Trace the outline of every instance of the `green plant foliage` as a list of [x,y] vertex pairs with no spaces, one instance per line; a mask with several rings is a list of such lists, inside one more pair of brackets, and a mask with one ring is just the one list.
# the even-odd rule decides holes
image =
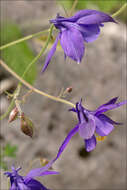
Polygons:
[[[12,69],[20,76],[22,76],[26,68],[34,58],[33,52],[31,50],[28,45],[26,41],[25,41],[9,47],[1,51],[1,56],[5,63]],[[20,30],[17,24],[7,23],[3,23],[0,31],[1,45],[3,45],[18,39],[22,38],[22,35]],[[24,78],[26,81],[32,84],[36,78],[37,70],[36,64],[34,64],[28,72]]]
[[5,169],[3,170],[7,170],[8,169],[7,165],[7,161],[6,163],[5,158],[10,158],[8,157],[15,158],[16,158],[16,153],[18,149],[19,148],[15,145],[11,145],[10,143],[8,143],[3,147],[1,147],[0,154],[0,168]]
[[9,157],[16,157],[17,147],[16,145],[12,145],[8,143],[7,143],[5,147],[4,146],[3,154],[4,156]]

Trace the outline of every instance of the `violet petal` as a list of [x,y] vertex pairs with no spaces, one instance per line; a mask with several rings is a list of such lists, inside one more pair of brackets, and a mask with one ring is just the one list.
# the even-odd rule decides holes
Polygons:
[[[40,176],[51,175],[58,175],[59,173],[60,172],[52,171],[45,171],[41,173],[40,172]],[[38,175],[38,177],[39,177],[39,176]]]
[[101,115],[98,115],[98,118],[103,121],[109,122],[110,124],[121,125],[124,123],[116,122],[114,121],[107,116],[103,114],[99,114]]
[[26,179],[30,177],[31,178],[38,177],[44,174],[42,173],[46,171],[52,166],[53,162],[54,164],[54,159],[52,160],[45,166],[41,168],[37,168],[33,169],[28,172],[27,176],[25,176],[25,180]]
[[55,53],[58,42],[58,41],[60,37],[60,33],[59,32],[58,36],[57,36],[55,41],[47,56],[43,67],[42,72],[44,72],[48,66],[49,62],[50,64],[51,59],[54,54]]
[[127,100],[120,102],[119,103],[106,105],[102,107],[97,109],[95,113],[96,115],[97,116],[102,113],[107,111],[110,110],[117,108],[125,104],[127,104]]
[[84,122],[79,124],[79,135],[84,139],[90,139],[93,135],[95,131],[95,121],[92,119],[90,117],[88,122]]
[[85,140],[84,139],[86,151],[89,152],[93,150],[94,149],[95,149],[97,143],[96,140],[95,136],[93,134],[92,138]]
[[95,116],[96,128],[96,133],[101,136],[107,136],[110,132],[111,134],[111,132],[114,128],[114,126],[110,123],[106,121],[103,120],[103,121],[96,117]]
[[85,50],[84,43],[84,42],[82,34],[77,30],[73,28],[70,29],[62,31],[61,38],[60,37],[60,42],[65,54],[69,57],[78,62],[81,62],[81,60],[84,54],[84,48]]
[[62,153],[71,139],[78,131],[79,127],[77,124],[69,133],[60,147],[57,155],[55,159],[53,160],[55,161],[59,158]]
[[94,9],[93,13],[92,13],[88,15],[86,15],[78,19],[77,22],[79,24],[83,24],[90,25],[88,24],[92,25],[90,24],[96,24],[100,25],[101,23],[108,22],[115,22],[115,21],[112,17],[105,13],[99,11],[95,11]]
[[96,24],[94,25],[86,25],[88,26],[82,25],[82,26],[84,30],[84,32],[82,32],[83,37],[86,42],[91,42],[95,41],[98,37],[100,33],[100,29],[98,25]]

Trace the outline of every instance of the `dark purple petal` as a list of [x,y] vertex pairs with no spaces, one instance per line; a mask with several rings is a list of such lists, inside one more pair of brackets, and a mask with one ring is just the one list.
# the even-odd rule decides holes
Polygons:
[[85,41],[87,42],[91,42],[95,41],[98,37],[100,33],[100,29],[98,25],[96,24],[92,25],[85,25],[87,26],[83,25],[82,26],[84,30],[82,33],[83,36]]
[[101,106],[106,105],[115,104],[118,98],[119,97],[114,97],[116,98],[113,98],[106,103]]
[[76,112],[76,109],[74,108],[72,108],[67,111],[71,111]]
[[80,123],[79,126],[79,135],[84,139],[90,139],[93,135],[95,131],[95,121],[94,120],[89,118],[88,122]]
[[[28,190],[50,190],[48,189],[38,181],[34,179],[30,179],[26,181],[26,184],[28,188]],[[26,190],[24,189],[22,188],[22,190]]]
[[65,54],[69,57],[78,62],[78,63],[82,61],[81,60],[84,54],[84,48],[85,50],[84,43],[84,42],[82,34],[77,30],[73,28],[70,29],[62,31],[61,38],[60,37],[60,42]]
[[120,102],[119,103],[106,105],[102,107],[97,109],[95,113],[96,116],[100,115],[100,114],[109,110],[111,110],[121,106],[125,104],[127,104],[127,100]]
[[58,153],[55,159],[53,160],[55,161],[59,158],[62,153],[71,139],[78,131],[79,127],[77,124],[76,127],[73,128],[69,133],[60,147],[58,151]]
[[[17,182],[18,185],[18,188],[15,189],[15,190],[33,190],[32,188],[31,189],[23,181],[21,184],[20,182]],[[38,190],[41,190],[41,189],[38,189]],[[36,189],[37,189],[37,188]]]
[[96,128],[96,133],[101,136],[107,136],[110,132],[111,134],[111,132],[114,128],[114,126],[110,123],[106,121],[103,120],[103,121],[96,117],[95,116]]
[[45,63],[43,67],[42,72],[44,72],[48,66],[49,62],[50,64],[51,59],[54,54],[55,53],[58,42],[58,41],[60,38],[60,33],[59,33],[53,45],[48,54],[46,58]]
[[114,104],[115,104],[118,98],[119,97],[114,97],[116,98],[113,98],[104,104],[100,106],[95,110],[98,111],[107,105]]
[[80,114],[79,108],[78,108],[80,103],[77,102],[76,105],[76,110],[78,117],[79,123],[81,123]]
[[79,24],[83,24],[90,25],[88,24],[92,25],[90,24],[96,24],[100,25],[101,23],[108,22],[115,22],[115,21],[112,17],[105,13],[98,11],[94,11],[96,10],[92,11],[88,11],[92,13],[83,16],[78,19],[77,22]]
[[110,124],[121,125],[124,123],[116,122],[114,121],[107,116],[103,114],[99,114],[101,115],[98,115],[98,118],[103,121],[109,122]]
[[97,143],[96,140],[95,136],[93,134],[92,138],[85,140],[84,139],[86,151],[89,152],[93,150],[94,149],[95,149]]

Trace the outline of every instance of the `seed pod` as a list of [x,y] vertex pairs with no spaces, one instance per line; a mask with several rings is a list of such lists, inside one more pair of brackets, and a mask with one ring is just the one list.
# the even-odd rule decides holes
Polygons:
[[15,120],[16,119],[19,112],[17,107],[16,107],[10,112],[9,119],[9,123]]
[[24,134],[29,136],[32,137],[33,137],[33,130],[34,126],[31,120],[23,113],[22,112],[21,119],[21,130]]

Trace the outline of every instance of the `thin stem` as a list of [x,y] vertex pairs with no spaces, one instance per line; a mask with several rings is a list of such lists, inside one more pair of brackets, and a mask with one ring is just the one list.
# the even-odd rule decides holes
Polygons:
[[[53,25],[52,24],[49,30],[49,33],[48,38],[45,44],[45,45],[39,53],[27,67],[22,76],[23,79],[24,77],[29,70],[32,65],[37,61],[44,52],[46,49],[51,38],[52,33],[53,29]],[[7,116],[10,112],[14,106],[15,102],[16,99],[19,94],[22,84],[21,81],[18,85],[18,86],[14,93],[14,96],[7,111],[7,112],[4,113],[0,118],[0,120],[4,119],[6,116],[7,118]]]
[[72,7],[70,11],[69,16],[71,16],[72,15],[75,8],[78,2],[78,0],[74,0]]
[[49,32],[49,29],[33,34],[27,36],[17,40],[4,45],[0,47],[0,50],[2,50],[8,47],[15,45],[19,43],[30,39],[41,35],[45,33]]
[[2,115],[0,116],[0,120],[2,120],[7,117],[7,116],[11,111],[13,108],[15,104],[15,102],[14,98],[12,99],[7,111]]
[[112,13],[112,17],[116,17],[120,15],[126,8],[127,7],[127,3],[125,3],[118,11],[113,14]]
[[10,73],[16,78],[23,84],[28,88],[34,92],[46,97],[52,100],[66,104],[70,106],[74,107],[76,106],[72,103],[66,100],[53,96],[48,94],[44,92],[39,90],[39,89],[36,88],[31,85],[19,76],[13,71],[1,60],[0,59],[0,64]]
[[[6,118],[13,108],[15,104],[15,99],[16,101],[17,97],[19,94],[21,86],[19,85],[14,92],[14,94],[10,104],[7,111],[2,115],[0,116],[0,120],[4,120],[2,119]],[[1,64],[1,60],[0,62]]]
[[44,46],[40,52],[39,53],[28,66],[22,76],[23,79],[25,75],[33,64],[39,59],[46,49],[48,45],[51,38],[52,33],[54,25],[51,25],[50,29],[49,30],[49,35],[47,40]]

